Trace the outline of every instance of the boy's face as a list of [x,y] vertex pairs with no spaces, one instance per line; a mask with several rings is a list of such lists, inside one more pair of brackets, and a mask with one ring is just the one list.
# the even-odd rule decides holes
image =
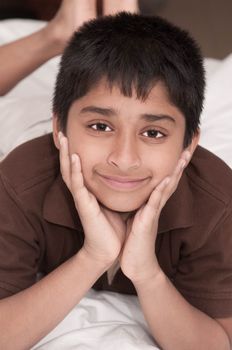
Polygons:
[[[106,83],[103,81],[86,95],[73,103],[69,111],[66,133],[69,143],[70,156],[74,152],[80,156],[85,184],[102,204],[112,210],[123,212],[128,212],[138,209],[148,198],[152,191],[163,178],[172,173],[183,150],[183,143],[185,131],[185,120],[182,114],[175,106],[170,103],[165,87],[162,83],[157,83],[145,101],[138,100],[135,95],[128,97],[123,96],[117,86],[110,90]],[[193,152],[197,144],[197,136],[188,149]],[[56,140],[57,122],[55,117],[54,135]]]

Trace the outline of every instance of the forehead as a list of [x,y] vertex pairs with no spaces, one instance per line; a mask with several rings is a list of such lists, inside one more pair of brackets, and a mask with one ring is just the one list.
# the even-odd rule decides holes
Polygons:
[[[169,95],[166,86],[161,82],[157,82],[153,88],[152,87],[146,99],[139,99],[135,89],[132,90],[132,96],[125,96],[117,85],[110,86],[108,82],[104,80],[102,80],[97,84],[85,95],[73,103],[68,114],[79,114],[84,109],[92,112],[98,108],[103,110],[104,108],[113,111],[112,116],[117,116],[135,121],[143,114],[169,115],[174,118],[178,122],[184,123],[184,117],[180,110],[170,101]],[[88,108],[93,107],[95,108]]]
[[88,97],[92,98],[96,95],[106,96],[110,96],[112,97],[121,95],[127,98],[133,98],[138,100],[141,102],[145,102],[151,100],[158,99],[162,98],[164,100],[168,103],[172,104],[169,96],[168,89],[162,81],[158,81],[146,92],[146,96],[139,96],[136,88],[133,84],[131,89],[128,88],[128,91],[124,92],[125,88],[120,82],[110,83],[105,79],[102,79],[96,83],[87,93],[84,97]]

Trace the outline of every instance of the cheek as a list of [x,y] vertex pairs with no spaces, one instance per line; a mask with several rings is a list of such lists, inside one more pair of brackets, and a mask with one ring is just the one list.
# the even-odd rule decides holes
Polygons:
[[180,156],[181,152],[181,148],[179,149],[174,149],[163,150],[154,154],[150,154],[146,159],[146,163],[149,167],[153,175],[154,180],[159,182],[164,178],[172,174],[176,166]]
[[92,163],[92,160],[96,159],[97,157],[100,153],[96,143],[92,142],[88,139],[86,141],[86,137],[80,132],[79,132],[73,128],[74,130],[67,133],[69,144],[69,150],[70,154],[75,153],[77,153],[81,159],[81,163],[85,166],[90,162]]
[[81,162],[82,171],[85,181],[88,183],[91,179],[95,169],[100,166],[98,164],[102,164],[104,160],[104,155],[102,151],[103,150],[100,150],[95,146],[89,144],[89,145],[79,142],[76,146],[74,151],[79,155]]

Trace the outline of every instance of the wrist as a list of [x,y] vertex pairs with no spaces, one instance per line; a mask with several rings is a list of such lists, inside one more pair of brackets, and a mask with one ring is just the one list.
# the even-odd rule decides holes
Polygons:
[[129,264],[128,263],[126,267],[123,266],[123,271],[126,276],[131,280],[134,285],[137,284],[141,284],[145,283],[151,279],[152,278],[154,278],[159,275],[162,271],[155,256],[153,255],[154,256],[150,258],[152,259],[147,259],[144,261],[134,264]]
[[134,280],[132,281],[137,292],[139,294],[140,292],[149,291],[149,290],[155,288],[153,287],[157,287],[164,282],[167,278],[163,271],[159,268],[155,270],[154,269],[153,273],[148,274],[145,276],[140,276]]
[[92,266],[92,268],[98,270],[102,273],[103,273],[114,263],[115,259],[114,260],[112,259],[105,258],[99,255],[93,255],[88,252],[88,250],[86,250],[84,246],[83,246],[77,254],[78,257],[86,264],[90,266]]

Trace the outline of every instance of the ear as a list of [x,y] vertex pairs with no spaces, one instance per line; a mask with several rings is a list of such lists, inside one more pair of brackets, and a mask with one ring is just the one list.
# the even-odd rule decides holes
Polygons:
[[58,150],[60,147],[60,146],[58,134],[60,130],[59,123],[58,119],[56,114],[53,114],[52,122],[53,124],[53,137],[54,143]]
[[191,155],[190,159],[189,158],[189,162],[192,157],[195,150],[199,142],[200,134],[200,129],[198,129],[196,133],[194,135],[191,142],[186,148],[186,151],[187,149],[190,153]]

